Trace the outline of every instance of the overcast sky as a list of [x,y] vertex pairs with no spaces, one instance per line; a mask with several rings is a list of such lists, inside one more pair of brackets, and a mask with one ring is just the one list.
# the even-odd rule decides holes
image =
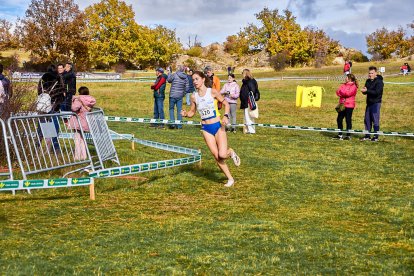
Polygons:
[[[136,21],[140,24],[150,26],[160,24],[176,30],[177,35],[185,47],[190,35],[194,40],[195,34],[203,46],[216,42],[224,42],[227,36],[235,34],[249,23],[256,23],[254,14],[259,12],[265,7],[281,11],[287,8],[297,17],[297,21],[303,28],[310,25],[324,30],[332,38],[339,41],[343,46],[356,48],[366,52],[365,36],[379,28],[384,27],[390,29],[395,29],[399,26],[406,28],[406,25],[414,20],[414,0],[408,0],[281,0],[194,0],[190,1],[174,0],[125,0],[126,3],[132,5],[136,15]],[[0,0],[0,18],[4,18],[12,22],[18,17],[23,17],[26,10],[32,0]],[[95,0],[74,0],[83,9],[93,3],[100,2]]]

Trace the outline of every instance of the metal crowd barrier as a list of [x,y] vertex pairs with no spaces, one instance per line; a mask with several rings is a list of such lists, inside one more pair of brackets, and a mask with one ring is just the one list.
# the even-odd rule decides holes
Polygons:
[[86,118],[90,131],[91,139],[88,139],[88,143],[90,143],[94,145],[96,151],[99,164],[99,167],[95,166],[94,169],[104,169],[104,162],[110,160],[118,164],[120,164],[119,160],[111,135],[110,131],[107,124],[103,110],[96,107],[93,111],[86,113]]
[[[87,146],[84,133],[82,129],[77,130],[73,129],[69,126],[69,118],[74,115],[80,126],[79,118],[75,113],[69,112],[64,113],[46,114],[41,115],[34,113],[14,115],[8,119],[7,123],[18,163],[22,173],[23,179],[27,179],[27,175],[73,166],[78,166],[78,171],[80,166],[85,168],[89,167],[93,168],[92,159]],[[80,160],[79,155],[75,157],[75,151],[76,143],[78,143],[78,150],[81,146],[87,158]],[[69,137],[59,137],[59,133],[70,133]],[[81,139],[73,139],[75,134]]]
[[2,177],[6,177],[8,179],[12,180],[13,178],[12,167],[10,154],[9,145],[7,134],[6,126],[3,120],[1,119],[0,118],[1,132],[4,143],[4,149],[6,156],[7,168],[7,172],[0,172],[0,176]]

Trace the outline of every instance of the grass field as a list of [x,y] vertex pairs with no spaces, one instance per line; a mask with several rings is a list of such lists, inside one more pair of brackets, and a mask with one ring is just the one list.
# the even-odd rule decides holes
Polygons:
[[[115,274],[119,275],[138,274],[307,274],[386,274],[409,275],[414,273],[414,184],[414,138],[381,137],[380,143],[330,140],[334,134],[258,128],[255,136],[229,133],[229,143],[240,155],[243,164],[238,168],[229,163],[237,184],[231,189],[222,187],[226,180],[210,156],[197,127],[185,126],[183,130],[153,129],[146,125],[110,123],[110,128],[123,133],[133,133],[137,137],[203,150],[202,167],[189,166],[142,174],[136,179],[100,179],[96,181],[97,201],[89,201],[87,188],[38,190],[31,195],[21,192],[14,196],[7,193],[0,194],[0,266],[1,274]],[[316,82],[279,81],[259,83],[262,96],[258,122],[321,127],[336,127],[335,90],[340,82]],[[88,84],[92,93],[108,115],[143,117],[152,117],[152,95],[148,84]],[[386,85],[383,100],[381,123],[382,130],[413,131],[414,86]],[[168,158],[175,155],[139,145],[131,152],[129,142],[115,142],[123,165]],[[297,85],[321,85],[326,89],[321,109],[295,109],[295,90]],[[363,129],[364,97],[358,93],[354,117],[354,129]],[[386,81],[410,81],[413,77],[394,77]],[[366,66],[354,69],[363,73]],[[305,74],[316,75],[317,71],[311,70]],[[237,121],[242,122],[241,111]]]

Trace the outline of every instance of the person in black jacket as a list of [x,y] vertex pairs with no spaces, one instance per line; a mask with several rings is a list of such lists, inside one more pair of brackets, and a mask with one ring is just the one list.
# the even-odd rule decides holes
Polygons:
[[69,62],[65,64],[64,70],[63,77],[65,92],[65,98],[63,103],[61,106],[61,110],[64,111],[71,111],[71,108],[72,98],[76,93],[76,74],[73,69],[73,64]]
[[[38,87],[38,96],[42,93],[49,93],[51,100],[51,106],[52,104],[51,110],[48,114],[58,113],[61,105],[64,100],[64,95],[65,93],[63,84],[63,80],[56,70],[56,66],[51,63],[48,68],[46,73],[42,75],[41,79],[39,80]],[[57,137],[53,137],[52,139],[53,145],[54,150],[55,148],[56,153],[60,152],[59,142]],[[57,134],[59,133],[59,124],[57,116],[52,116],[52,118]],[[40,130],[40,127],[38,127],[39,138],[44,137]],[[46,119],[42,118],[41,121],[42,122]]]
[[[365,85],[361,90],[362,94],[367,96],[366,102],[367,106],[366,107],[364,123],[365,125],[365,130],[369,131],[373,128],[375,132],[379,131],[380,111],[382,99],[384,85],[382,76],[377,74],[377,68],[372,65],[369,69],[368,79],[366,80]],[[365,141],[370,140],[374,142],[378,142],[378,136],[379,135],[375,134],[372,139],[368,133],[365,137],[361,138],[361,141]]]
[[244,69],[242,73],[243,78],[242,83],[242,85],[240,91],[240,109],[244,109],[244,122],[245,126],[243,132],[246,134],[252,134],[256,133],[254,123],[255,123],[254,118],[250,117],[249,113],[250,109],[248,103],[249,92],[251,91],[256,95],[259,93],[257,81],[254,79],[249,69]]
[[49,94],[51,98],[52,110],[53,113],[58,112],[61,104],[64,100],[64,92],[63,81],[59,75],[56,70],[56,66],[51,63],[48,68],[46,73],[42,75],[41,79],[39,80],[38,87],[38,95],[40,95],[43,91]]

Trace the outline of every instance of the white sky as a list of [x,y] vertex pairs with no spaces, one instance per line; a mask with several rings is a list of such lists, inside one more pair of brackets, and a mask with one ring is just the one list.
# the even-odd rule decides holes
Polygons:
[[[254,14],[259,12],[265,7],[272,9],[277,9],[281,12],[288,7],[297,18],[297,22],[303,27],[310,25],[323,29],[331,38],[338,40],[346,47],[353,47],[365,51],[366,47],[365,36],[379,28],[385,27],[391,30],[401,26],[405,28],[410,22],[414,21],[414,0],[408,0],[264,0],[194,0],[190,1],[174,0],[124,0],[127,4],[132,5],[136,15],[136,21],[140,24],[150,26],[160,24],[172,29],[176,29],[177,35],[185,46],[190,35],[193,39],[195,35],[204,46],[214,42],[224,42],[227,36],[235,34],[249,23],[256,23]],[[0,16],[14,23],[18,16],[23,18],[31,0],[0,0]],[[100,2],[93,0],[74,0],[82,10],[92,3]]]

